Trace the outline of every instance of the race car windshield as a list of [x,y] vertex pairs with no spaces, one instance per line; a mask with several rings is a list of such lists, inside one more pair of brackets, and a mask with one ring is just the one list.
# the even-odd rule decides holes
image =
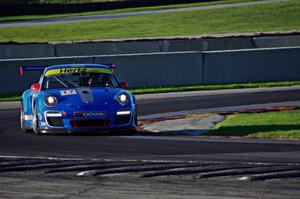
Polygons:
[[89,87],[119,87],[118,83],[116,79],[112,74],[100,73],[67,73],[69,74],[64,74],[50,75],[45,77],[43,81],[42,89],[49,89],[64,88],[68,88]]

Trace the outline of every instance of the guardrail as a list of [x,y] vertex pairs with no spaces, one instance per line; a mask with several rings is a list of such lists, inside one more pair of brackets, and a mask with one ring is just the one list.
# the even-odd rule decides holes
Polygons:
[[273,81],[292,80],[300,80],[300,47],[288,47],[286,48],[279,48],[236,50],[214,51],[193,52],[157,53],[127,54],[119,55],[86,56],[45,58],[17,59],[11,60],[0,60],[1,77],[0,82],[0,93],[17,93],[29,88],[31,84],[37,82],[40,74],[36,73],[26,74],[20,78],[19,67],[23,65],[48,65],[78,63],[115,63],[117,67],[117,74],[120,79],[128,82],[131,87],[148,87],[169,86],[222,83],[241,82]]

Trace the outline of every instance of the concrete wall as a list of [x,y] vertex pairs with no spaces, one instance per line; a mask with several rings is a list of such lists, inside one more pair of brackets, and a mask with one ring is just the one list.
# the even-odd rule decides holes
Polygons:
[[142,53],[146,53],[159,52],[161,51],[160,47],[164,44],[163,43],[159,41],[155,42],[145,41],[118,42],[112,42],[106,41],[108,42],[93,42],[73,43],[57,44],[56,47],[56,52],[57,56],[68,56],[91,55],[104,55],[119,54]]
[[215,83],[244,82],[267,81],[296,80],[300,80],[300,47],[292,48],[269,49],[249,50],[216,51],[203,52],[204,56],[203,71],[204,69],[204,83],[208,84]]
[[93,42],[73,43],[59,44],[55,45],[56,52],[56,56],[70,56],[93,55],[103,55],[120,54],[143,53],[168,52],[196,51],[211,50],[239,49],[255,48],[250,38],[221,38],[217,39],[172,39],[150,40],[125,41],[113,42],[108,41],[106,42]]
[[19,71],[20,66],[34,66],[49,65],[75,63],[92,63],[93,59],[89,57],[81,58],[74,58],[71,57],[67,58],[54,58],[32,59],[28,59],[4,60],[0,60],[0,69],[1,73],[0,84],[0,93],[16,93],[21,92],[29,88],[31,84],[38,82],[41,72],[25,72],[24,76],[20,76],[20,69]]
[[146,39],[122,41],[83,42],[52,44],[0,44],[0,59],[34,58],[47,57],[83,56],[102,55],[127,54],[140,53],[172,52],[193,51],[229,50],[238,49],[250,49],[272,47],[277,47],[300,46],[300,35],[295,35],[293,36],[280,36],[258,37],[249,36],[239,37],[207,38],[188,38],[166,39]]
[[0,45],[0,59],[11,59],[26,58],[30,58],[49,57],[54,57],[55,55],[55,50],[53,45],[49,44],[4,44]]
[[120,80],[127,81],[131,87],[148,87],[178,85],[211,84],[219,83],[240,82],[272,81],[291,80],[300,80],[300,47],[291,47],[289,48],[279,48],[243,50],[190,52],[164,53],[129,54],[121,55],[84,56],[80,57],[45,58],[33,59],[0,60],[1,77],[0,80],[0,93],[10,93],[21,92],[27,88],[33,83],[38,81],[38,74],[29,72],[22,77],[19,74],[19,67],[26,65],[48,65],[74,63],[97,63],[108,64],[113,63],[117,65],[117,74]]
[[181,52],[183,53],[141,54],[121,55],[109,56],[111,55],[103,56],[90,56],[74,57],[52,58],[27,59],[5,60],[0,60],[1,77],[0,82],[0,93],[14,93],[21,92],[30,87],[30,85],[37,82],[41,73],[39,72],[26,72],[21,78],[19,70],[20,66],[29,66],[52,65],[59,64],[82,63],[97,63],[108,64],[113,63],[117,65],[117,74],[120,80],[127,81],[131,87],[163,86],[189,84],[199,84],[203,83],[202,80],[201,70],[202,58],[201,53],[197,52]]
[[95,58],[95,63],[115,63],[117,67],[116,73],[119,79],[128,81],[130,87],[147,87],[170,86],[178,85],[197,84],[203,84],[202,73],[202,57],[201,53],[197,52],[183,52],[181,53],[164,53],[142,54],[125,55],[107,56],[99,56]]
[[285,47],[300,46],[300,37],[299,35],[295,35],[293,36],[275,37],[257,37],[253,38],[255,47],[260,48],[280,47]]

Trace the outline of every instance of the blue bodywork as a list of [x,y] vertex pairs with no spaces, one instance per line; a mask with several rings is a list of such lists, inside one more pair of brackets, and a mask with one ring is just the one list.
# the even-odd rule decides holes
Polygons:
[[[24,129],[33,129],[35,123],[40,132],[45,133],[43,132],[61,131],[65,132],[88,131],[94,130],[98,131],[105,130],[115,130],[122,129],[135,130],[137,123],[136,118],[137,118],[135,98],[130,92],[121,88],[119,83],[117,80],[119,87],[82,87],[74,88],[42,89],[38,90],[29,89],[25,91],[22,96],[22,108],[21,116]],[[106,65],[90,64],[72,64],[68,65],[60,65],[45,67],[44,71],[39,81],[39,85],[43,85],[46,72],[52,70],[56,69],[75,68],[100,68],[112,70],[112,68]],[[50,107],[45,104],[45,98],[49,96],[54,96],[58,102],[55,107]],[[128,98],[128,103],[124,105],[120,104],[117,98],[121,94],[125,94]],[[68,95],[62,95],[63,91],[69,93]],[[86,101],[84,100],[88,97],[90,100]]]

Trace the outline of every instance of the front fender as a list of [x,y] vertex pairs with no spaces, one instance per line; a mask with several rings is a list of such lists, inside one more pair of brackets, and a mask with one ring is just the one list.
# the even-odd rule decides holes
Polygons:
[[22,95],[22,103],[21,101],[23,108],[22,106],[23,110],[23,113],[27,115],[29,115],[33,114],[32,108],[33,102],[38,93],[39,92],[35,91],[29,89],[25,91],[24,91]]

